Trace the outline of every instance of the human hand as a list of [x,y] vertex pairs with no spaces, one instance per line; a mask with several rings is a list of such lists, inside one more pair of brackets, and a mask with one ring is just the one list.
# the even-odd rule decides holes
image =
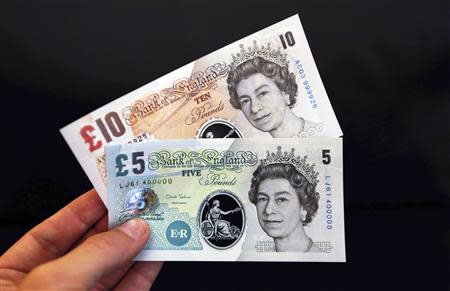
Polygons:
[[145,221],[138,219],[131,220],[107,232],[107,211],[97,193],[92,189],[79,197],[27,233],[0,257],[0,290],[26,290],[30,289],[51,290],[148,290],[152,285],[162,266],[162,262],[133,262],[132,260],[145,245],[150,235],[150,229]]

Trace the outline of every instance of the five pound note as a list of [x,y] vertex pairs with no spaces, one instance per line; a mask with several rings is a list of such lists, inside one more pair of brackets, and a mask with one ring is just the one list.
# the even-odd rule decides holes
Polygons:
[[319,137],[301,140],[291,138],[279,139],[199,139],[164,141],[106,146],[106,153],[109,225],[113,227],[129,219],[136,217],[146,220],[151,228],[151,237],[144,249],[138,256],[137,260],[190,261],[312,261],[345,262],[343,187],[342,138]]

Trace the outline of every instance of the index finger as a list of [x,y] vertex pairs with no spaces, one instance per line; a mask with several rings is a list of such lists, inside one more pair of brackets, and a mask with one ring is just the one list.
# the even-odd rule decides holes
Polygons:
[[56,258],[66,253],[75,242],[93,225],[105,215],[107,211],[103,203],[94,188],[79,197],[60,210],[55,214],[38,225],[28,232],[18,241],[2,256],[4,268],[9,268],[24,272],[28,272],[36,266]]

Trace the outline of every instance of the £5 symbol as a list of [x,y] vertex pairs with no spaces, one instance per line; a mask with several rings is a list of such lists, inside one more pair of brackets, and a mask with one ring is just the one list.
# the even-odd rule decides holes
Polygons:
[[[132,158],[132,170],[134,174],[141,174],[144,172],[145,168],[145,162],[143,158],[144,154],[143,150],[138,152],[133,152],[131,156]],[[129,171],[128,172],[126,161],[128,161],[128,156],[125,154],[120,154],[116,156],[116,168],[117,170],[116,175],[117,177],[124,176],[128,175]]]

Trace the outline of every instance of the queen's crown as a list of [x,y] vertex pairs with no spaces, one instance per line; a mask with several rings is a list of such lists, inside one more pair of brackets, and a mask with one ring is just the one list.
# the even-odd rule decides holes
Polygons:
[[267,165],[280,163],[293,165],[299,173],[303,175],[308,181],[315,186],[318,182],[317,175],[318,177],[318,173],[314,171],[314,163],[310,165],[306,163],[307,155],[302,158],[299,156],[296,157],[294,153],[295,149],[293,147],[290,153],[281,151],[281,146],[277,146],[277,152],[275,153],[267,151],[267,156],[265,159],[261,159],[261,166],[267,166]]
[[286,57],[288,55],[282,53],[280,48],[276,49],[272,49],[270,42],[266,46],[258,47],[256,40],[253,43],[253,48],[249,46],[246,50],[243,44],[240,44],[241,52],[232,55],[232,61],[230,65],[231,69],[235,69],[241,64],[256,57],[260,57],[266,60],[274,63],[282,67],[288,66],[289,62]]

